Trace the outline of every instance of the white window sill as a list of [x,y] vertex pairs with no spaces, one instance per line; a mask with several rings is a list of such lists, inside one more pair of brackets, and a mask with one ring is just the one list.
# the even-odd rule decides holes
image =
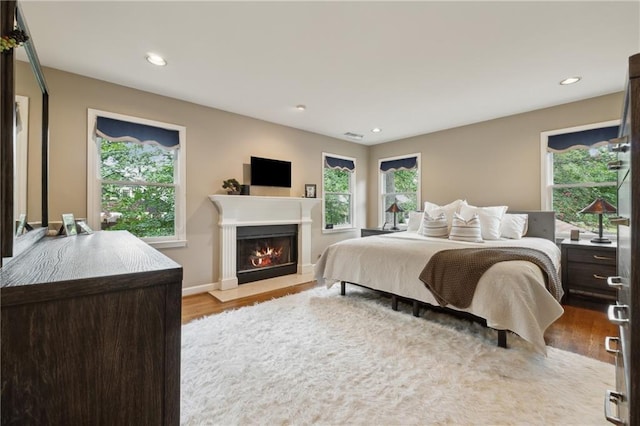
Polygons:
[[360,228],[352,227],[343,227],[343,228],[323,229],[322,232],[324,234],[328,234],[346,232],[356,231]]
[[186,247],[187,243],[187,240],[177,240],[155,241],[148,241],[144,239],[142,240],[154,248],[158,249],[173,248]]

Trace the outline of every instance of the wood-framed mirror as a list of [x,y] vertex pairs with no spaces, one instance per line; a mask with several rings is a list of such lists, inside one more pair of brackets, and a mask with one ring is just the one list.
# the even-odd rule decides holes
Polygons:
[[[0,123],[0,163],[2,170],[0,177],[0,200],[2,201],[0,227],[0,248],[2,264],[17,256],[46,234],[48,226],[48,173],[49,95],[47,86],[25,18],[18,3],[14,0],[0,2],[0,34],[5,35],[16,28],[22,30],[30,38],[22,46],[0,53]],[[20,218],[23,214],[26,219],[26,223],[34,228],[30,233],[16,232],[19,228]]]

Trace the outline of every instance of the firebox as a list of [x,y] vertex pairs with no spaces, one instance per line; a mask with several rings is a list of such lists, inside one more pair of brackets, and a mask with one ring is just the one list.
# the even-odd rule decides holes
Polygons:
[[298,228],[296,224],[286,225],[250,226],[238,227],[236,231],[237,243],[237,254],[236,258],[238,283],[241,284],[284,275],[295,274],[297,270],[297,238]]

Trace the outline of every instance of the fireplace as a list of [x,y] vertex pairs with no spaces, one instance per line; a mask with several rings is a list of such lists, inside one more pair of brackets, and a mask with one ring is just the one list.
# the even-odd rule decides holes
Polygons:
[[294,225],[297,229],[297,237],[294,241],[295,246],[290,251],[297,261],[297,267],[293,273],[302,274],[309,274],[313,272],[311,249],[312,224],[311,213],[312,208],[321,203],[319,198],[278,197],[268,196],[245,196],[216,194],[208,196],[219,212],[219,248],[216,253],[218,257],[220,271],[219,280],[215,285],[217,289],[226,290],[238,288],[237,258],[238,231],[242,228],[250,228],[268,225]]
[[236,267],[238,284],[246,283],[279,276],[297,273],[297,240],[298,226],[294,224],[282,225],[244,226],[238,227],[236,233]]

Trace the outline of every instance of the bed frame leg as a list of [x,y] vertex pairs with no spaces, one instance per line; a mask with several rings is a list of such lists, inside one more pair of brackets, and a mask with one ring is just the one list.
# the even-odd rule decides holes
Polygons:
[[503,348],[507,348],[507,337],[506,330],[497,330],[498,332],[498,346]]
[[413,316],[415,317],[419,317],[420,311],[420,305],[418,301],[414,299],[413,304]]
[[342,296],[346,295],[346,283],[345,281],[341,281],[340,286],[340,293]]
[[391,298],[392,306],[392,310],[397,311],[398,311],[398,300],[396,296],[394,295],[392,295]]

